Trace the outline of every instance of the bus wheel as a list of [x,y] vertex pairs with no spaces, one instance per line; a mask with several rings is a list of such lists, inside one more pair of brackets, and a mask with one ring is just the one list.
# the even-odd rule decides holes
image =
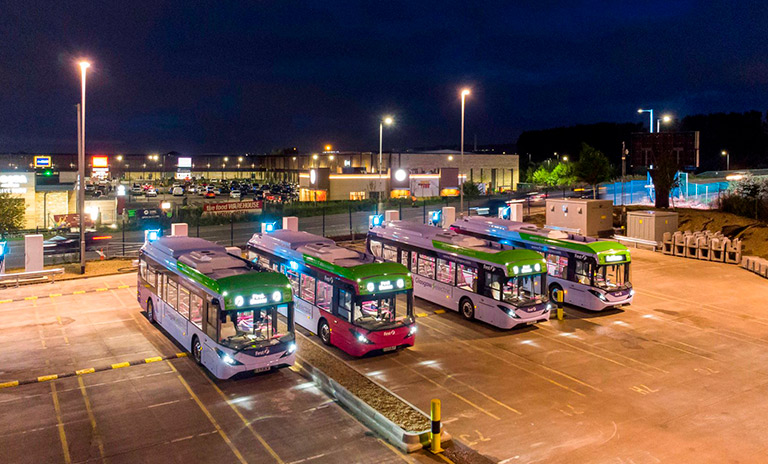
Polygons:
[[202,346],[197,336],[194,336],[192,342],[192,355],[194,359],[197,364],[202,364],[201,358],[202,350]]
[[460,302],[459,307],[460,312],[463,317],[468,320],[474,319],[474,310],[475,312],[474,306],[471,300],[467,298],[463,298]]
[[154,312],[153,304],[151,298],[147,300],[146,318],[152,323],[155,323]]
[[556,295],[557,292],[561,292],[563,291],[562,287],[558,284],[551,284],[549,288],[549,293],[550,301],[554,303],[556,303],[557,302]]
[[318,333],[322,342],[326,345],[331,346],[330,327],[325,319],[321,319],[320,323],[319,321]]

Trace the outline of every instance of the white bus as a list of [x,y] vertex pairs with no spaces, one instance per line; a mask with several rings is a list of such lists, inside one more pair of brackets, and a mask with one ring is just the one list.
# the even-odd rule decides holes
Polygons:
[[336,346],[354,356],[361,356],[374,351],[391,351],[414,344],[416,331],[413,308],[413,286],[410,271],[400,264],[375,262],[374,256],[337,246],[333,240],[301,231],[278,230],[265,234],[255,234],[248,243],[248,256],[255,262],[286,274],[291,283],[296,303],[296,320],[298,324],[319,335],[324,344]]
[[391,221],[369,230],[367,241],[368,250],[380,260],[398,262],[410,268],[413,275],[415,295],[460,313],[465,319],[477,319],[498,327],[508,329],[521,324],[530,324],[548,320],[552,307],[546,294],[546,263],[538,253],[527,250],[501,250],[499,246],[483,240],[457,234],[452,231],[431,226],[402,221]]
[[564,302],[590,310],[598,311],[631,303],[634,293],[630,280],[629,268],[631,259],[629,250],[621,243],[551,229],[539,228],[532,224],[512,221],[504,219],[474,216],[462,218],[451,225],[451,229],[462,234],[496,242],[507,248],[533,250],[543,254],[547,262],[549,288],[550,296],[556,291],[565,290]]
[[[258,372],[294,364],[296,351],[293,315],[293,301],[288,279],[283,275],[269,271],[240,257],[228,253],[224,247],[199,238],[168,236],[145,242],[140,252],[137,297],[149,320],[158,324],[191,353],[194,360],[205,367],[218,378],[228,378],[240,372],[249,371]],[[278,308],[286,317],[285,322],[278,319]]]

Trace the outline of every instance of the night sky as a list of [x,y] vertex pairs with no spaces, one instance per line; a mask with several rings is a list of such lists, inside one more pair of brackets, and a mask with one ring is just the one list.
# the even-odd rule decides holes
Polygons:
[[305,152],[319,151],[326,142],[341,150],[377,150],[379,117],[392,113],[397,124],[385,132],[385,149],[459,143],[460,89],[465,84],[473,89],[467,103],[467,144],[477,133],[478,144],[514,142],[523,130],[602,121],[631,122],[648,121],[635,113],[638,106],[670,111],[680,117],[687,114],[768,109],[768,10],[763,2],[727,1],[522,1],[481,2],[361,1],[113,2],[0,1],[0,151],[76,152],[76,119],[74,106],[79,100],[79,57],[91,59],[87,99],[87,143],[89,152],[125,153],[178,151],[191,154],[209,152],[262,152],[294,146]]

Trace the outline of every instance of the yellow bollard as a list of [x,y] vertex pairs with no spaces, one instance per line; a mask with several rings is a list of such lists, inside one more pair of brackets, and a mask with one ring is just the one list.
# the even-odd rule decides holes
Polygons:
[[431,402],[431,422],[430,445],[430,451],[434,453],[439,453],[443,451],[441,447],[441,403],[439,399],[433,399]]
[[556,292],[557,293],[556,297],[557,303],[557,320],[562,321],[564,317],[563,307],[564,295],[564,290],[561,290]]

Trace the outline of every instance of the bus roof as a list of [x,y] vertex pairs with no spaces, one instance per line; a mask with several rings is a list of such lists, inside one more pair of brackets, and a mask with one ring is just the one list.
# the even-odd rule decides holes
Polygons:
[[[498,265],[506,269],[509,276],[520,274],[519,270],[528,265],[533,269],[536,264],[540,264],[540,269],[545,270],[545,262],[542,255],[534,251],[525,249],[505,250],[491,246],[488,242],[472,237],[459,234],[449,229],[443,229],[433,226],[420,224],[404,221],[391,221],[371,230],[371,232],[403,242],[423,245],[430,245],[439,250]],[[515,267],[519,268],[518,273],[514,272]]]
[[[203,239],[183,236],[165,236],[144,244],[143,249],[145,253],[159,262],[176,269],[182,274],[205,287],[225,297],[225,305],[228,309],[234,305],[233,298],[237,295],[252,295],[265,294],[271,296],[277,289],[289,287],[289,282],[283,274],[263,271],[248,261],[228,253],[225,247]],[[290,291],[281,291],[282,298],[278,301],[269,301],[275,303],[283,303],[291,301]]]
[[503,239],[505,238],[518,239],[543,245],[596,256],[602,265],[605,256],[625,253],[627,262],[631,259],[626,247],[618,242],[607,240],[599,240],[595,238],[548,228],[539,228],[533,224],[490,217],[471,216],[462,218],[453,223],[451,227],[456,229],[483,233]]
[[[401,264],[388,262],[380,263],[370,254],[359,252],[343,247],[338,246],[333,240],[303,231],[295,231],[283,229],[264,234],[255,234],[248,243],[253,246],[261,247],[286,258],[300,261],[344,278],[358,284],[374,283],[374,288],[378,288],[379,284],[394,277],[400,277],[404,279],[404,289],[412,288],[412,283],[408,269]],[[366,285],[359,285],[360,293],[365,293]]]

